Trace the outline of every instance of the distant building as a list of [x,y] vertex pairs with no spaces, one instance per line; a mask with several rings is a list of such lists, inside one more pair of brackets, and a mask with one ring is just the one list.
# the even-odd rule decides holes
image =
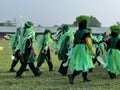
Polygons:
[[0,22],[0,26],[16,26],[12,21],[8,20],[5,22]]

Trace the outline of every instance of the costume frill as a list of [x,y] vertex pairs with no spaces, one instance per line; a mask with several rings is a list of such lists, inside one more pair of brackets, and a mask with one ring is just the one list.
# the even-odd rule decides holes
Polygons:
[[[106,69],[112,73],[115,73],[117,76],[120,72],[120,58],[119,60],[120,56],[120,50],[115,48],[109,48],[107,52],[106,51],[105,59],[106,65]],[[113,45],[113,47],[115,47],[118,40],[118,37],[113,39],[112,38],[111,42]]]
[[76,44],[72,50],[72,52],[71,50],[68,54],[70,61],[70,68],[71,72],[76,71],[74,70],[79,71],[86,72],[90,69],[88,68],[93,68],[94,66],[92,60],[92,56],[89,54],[91,54],[89,49],[87,45],[87,44],[80,43],[81,40],[79,39],[83,39],[82,38],[85,33],[89,33],[89,30],[87,29],[83,30],[80,31],[79,29],[76,33],[76,36],[75,36],[77,40],[78,44]]
[[43,63],[44,61],[45,55],[44,54],[44,50],[48,51],[46,50],[49,48],[53,41],[50,35],[50,33],[46,33],[48,34],[38,36],[37,38],[37,42],[36,47],[39,54],[37,60],[39,62]]
[[[26,41],[29,39],[32,39],[32,43],[31,41],[30,46],[34,46],[35,36],[35,31],[34,33],[32,26],[31,28],[25,29],[22,30],[20,38],[20,41],[18,45],[18,48],[20,48],[20,53],[22,56],[25,52]],[[31,53],[29,57],[28,62],[29,63],[35,62],[35,59],[33,51],[31,51]],[[22,61],[23,62],[24,62],[23,58]]]
[[58,56],[59,60],[65,60],[64,57],[72,47],[73,46],[74,34],[72,30],[68,30],[68,31],[61,35],[61,36],[57,44],[56,45],[55,49],[58,51]]

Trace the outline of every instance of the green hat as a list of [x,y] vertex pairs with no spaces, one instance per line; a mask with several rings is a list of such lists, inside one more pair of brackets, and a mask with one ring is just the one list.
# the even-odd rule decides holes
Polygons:
[[69,27],[66,23],[64,26],[63,24],[63,29],[64,31],[68,31],[69,29]]
[[87,23],[88,25],[90,22],[90,17],[85,15],[81,15],[77,17],[76,16],[76,20],[79,24],[80,23],[85,20]]
[[120,26],[116,25],[114,25],[110,26],[111,33],[112,32],[116,32],[114,33],[120,34]]
[[28,22],[25,22],[25,27],[28,28],[32,27],[33,25],[34,24],[30,21],[26,21]]
[[44,34],[50,33],[51,32],[50,29],[45,29]]

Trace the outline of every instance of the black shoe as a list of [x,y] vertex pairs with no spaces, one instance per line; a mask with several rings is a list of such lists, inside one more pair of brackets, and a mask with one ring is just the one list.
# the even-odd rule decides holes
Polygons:
[[38,77],[43,73],[39,70],[39,67],[36,67],[36,71],[37,73],[33,76]]
[[9,72],[17,72],[13,69],[10,69]]
[[92,80],[86,79],[84,79],[83,82],[90,82]]
[[37,72],[42,74],[42,73],[37,66],[36,69]]
[[24,77],[16,75],[15,77],[16,79],[20,79]]
[[38,71],[38,73],[33,76],[38,77],[42,74],[42,73],[43,72]]
[[72,74],[69,74],[68,77],[70,84],[73,84],[73,79]]
[[112,73],[108,71],[108,72],[110,79],[113,79],[114,78]]
[[116,73],[112,73],[113,79],[117,78],[115,74]]

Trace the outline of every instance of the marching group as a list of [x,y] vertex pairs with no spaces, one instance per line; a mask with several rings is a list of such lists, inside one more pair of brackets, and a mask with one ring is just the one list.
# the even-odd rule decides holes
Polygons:
[[[74,33],[66,24],[56,30],[58,31],[53,35],[51,35],[51,31],[49,29],[45,29],[44,33],[35,37],[35,33],[33,29],[33,23],[29,21],[25,22],[24,27],[22,28],[17,28],[17,30],[11,39],[12,55],[13,53],[14,58],[11,65],[10,72],[15,72],[14,68],[18,62],[19,60],[21,64],[21,65],[19,69],[16,73],[16,78],[22,78],[22,76],[23,72],[27,70],[26,67],[28,64],[35,77],[37,77],[41,75],[40,66],[44,63],[45,59],[49,67],[49,71],[54,71],[50,52],[51,52],[50,46],[53,42],[53,39],[56,43],[55,48],[55,54],[58,55],[58,59],[62,61],[60,66],[58,72],[64,76],[68,76],[68,77],[70,84],[73,84],[74,82],[75,77],[81,73],[82,73],[83,81],[86,82],[92,81],[87,78],[87,72],[89,71],[93,72],[94,65],[97,61],[100,66],[101,62],[96,58],[101,54],[105,54],[105,65],[104,65],[107,70],[110,77],[112,79],[116,78],[116,75],[118,75],[120,71],[120,62],[119,58],[120,54],[120,36],[119,38],[120,30],[120,26],[116,25],[114,25],[110,26],[111,33],[109,38],[105,42],[102,35],[92,35],[92,30],[86,26],[90,23],[90,17],[85,15],[81,15],[76,18],[76,20],[78,23],[78,30]],[[67,75],[68,71],[68,67],[70,67],[71,74]],[[37,66],[33,65],[35,61],[37,61]],[[37,50],[39,52],[38,56],[37,56]],[[37,59],[36,59],[36,55],[37,57]],[[105,53],[103,52],[106,51]]]

